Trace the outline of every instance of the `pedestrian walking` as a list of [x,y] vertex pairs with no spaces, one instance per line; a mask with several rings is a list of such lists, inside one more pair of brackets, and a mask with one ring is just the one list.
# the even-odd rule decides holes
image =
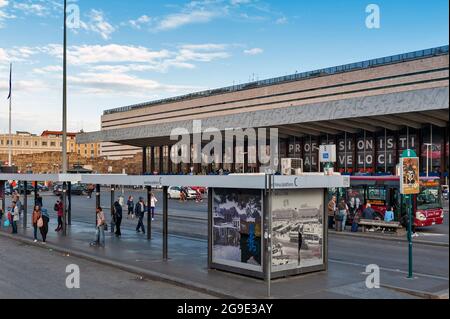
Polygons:
[[41,207],[37,205],[34,208],[32,215],[32,222],[34,233],[34,242],[37,242],[38,240],[37,235],[39,227],[38,226],[38,222],[40,223],[42,222],[41,218],[42,216],[41,211]]
[[134,204],[134,200],[133,196],[129,196],[128,200],[127,201],[128,214],[127,219],[131,217],[133,220],[134,218],[134,209],[135,205]]
[[135,210],[135,214],[138,219],[138,223],[136,228],[136,232],[140,233],[142,231],[145,235],[145,229],[143,221],[145,213],[145,205],[144,200],[141,196],[139,199],[139,201],[136,205]]
[[12,234],[17,234],[17,224],[20,220],[20,212],[19,207],[16,202],[14,202],[12,203],[11,214],[11,218]]
[[58,225],[56,229],[55,228],[55,232],[60,232],[63,228],[63,204],[61,200],[60,199],[55,203],[54,208],[54,209],[57,213]]
[[154,221],[155,212],[156,206],[156,204],[158,201],[154,194],[155,193],[151,193],[150,203],[149,207],[150,205],[150,210],[152,221]]
[[106,221],[105,216],[101,207],[96,208],[96,221],[97,219],[96,226],[96,237],[95,241],[90,245],[92,246],[105,247],[105,229]]
[[335,220],[336,207],[336,203],[337,197],[333,195],[327,206],[328,218],[328,227],[329,229],[333,229],[334,224]]
[[121,206],[119,201],[116,201],[114,204],[114,211],[116,231],[115,234],[117,237],[121,237],[121,229],[122,215],[122,206]]
[[339,204],[338,206],[339,212],[338,211],[340,222],[340,229],[335,229],[338,231],[345,231],[346,227],[347,217],[349,213],[349,208],[344,199],[342,199]]
[[41,215],[42,223],[42,227],[40,227],[39,228],[40,224],[38,220],[38,225],[41,235],[43,244],[46,244],[46,240],[49,228],[50,215],[49,214],[47,210],[43,208],[41,208]]

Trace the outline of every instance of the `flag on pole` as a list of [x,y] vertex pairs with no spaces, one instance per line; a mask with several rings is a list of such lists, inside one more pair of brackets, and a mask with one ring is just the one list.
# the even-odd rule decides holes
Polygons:
[[10,70],[9,85],[9,94],[7,98],[8,99],[12,98],[11,97],[12,87],[12,62],[10,65]]

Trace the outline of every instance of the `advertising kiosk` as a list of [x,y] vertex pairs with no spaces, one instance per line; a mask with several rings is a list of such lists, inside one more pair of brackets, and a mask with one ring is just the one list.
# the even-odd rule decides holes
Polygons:
[[285,176],[263,175],[263,179],[253,187],[233,188],[217,187],[210,189],[209,258],[209,268],[222,270],[259,278],[276,278],[326,270],[328,265],[327,256],[327,232],[326,198],[328,188],[349,187],[349,177],[337,175],[329,176],[322,174],[306,174],[297,176]]

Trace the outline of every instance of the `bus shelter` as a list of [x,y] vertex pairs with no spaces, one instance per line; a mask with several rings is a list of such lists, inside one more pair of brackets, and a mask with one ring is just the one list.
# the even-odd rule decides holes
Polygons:
[[[0,174],[0,189],[4,191],[4,182],[11,180],[22,181],[26,183],[42,181],[62,182],[65,186],[73,183],[92,184],[96,185],[96,205],[100,206],[100,186],[105,185],[111,186],[111,205],[114,200],[114,189],[118,186],[141,186],[146,188],[149,202],[153,188],[163,188],[163,241],[162,253],[164,260],[168,260],[169,213],[168,190],[171,185],[183,187],[198,186],[208,187],[208,269],[215,269],[268,280],[275,278],[326,270],[328,265],[327,224],[326,206],[327,190],[331,188],[347,188],[350,184],[349,176],[316,174],[305,174],[297,176],[283,176],[263,174],[248,174],[221,176],[199,176],[189,175],[159,176],[155,175],[135,176],[122,175],[66,174],[45,175],[31,174]],[[151,240],[152,218],[147,214],[148,239]]]
[[64,216],[64,234],[66,233],[66,229],[65,225],[71,225],[71,185],[81,181],[81,174],[7,174],[0,174],[0,199],[2,211],[6,213],[6,201],[5,186],[7,181],[15,181],[23,183],[23,194],[24,198],[23,207],[24,212],[23,217],[23,223],[22,221],[23,228],[27,228],[28,195],[29,185],[33,185],[34,200],[35,204],[37,200],[37,194],[39,193],[38,186],[38,182],[43,182],[62,183],[62,197]]

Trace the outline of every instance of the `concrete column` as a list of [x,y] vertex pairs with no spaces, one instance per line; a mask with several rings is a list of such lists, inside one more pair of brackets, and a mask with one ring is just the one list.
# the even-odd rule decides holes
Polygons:
[[152,175],[155,170],[156,170],[155,165],[155,157],[154,146],[151,146],[150,149],[150,167],[151,173]]
[[[161,175],[164,171],[164,146],[159,146],[159,169]],[[169,164],[171,164],[170,157],[170,152],[169,155]],[[170,168],[169,171],[170,173]]]
[[143,147],[142,150],[143,154],[142,159],[142,175],[145,175],[147,172],[147,147]]

